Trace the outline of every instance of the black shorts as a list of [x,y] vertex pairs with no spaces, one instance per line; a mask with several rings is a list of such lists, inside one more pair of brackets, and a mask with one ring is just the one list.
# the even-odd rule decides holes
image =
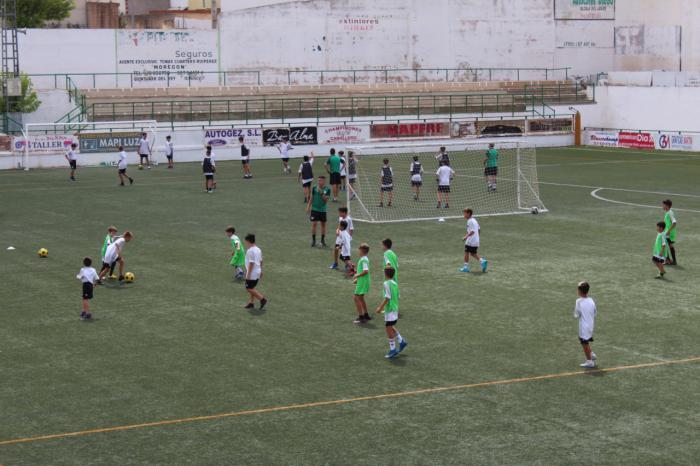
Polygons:
[[119,174],[126,174],[126,168],[122,169],[120,169],[122,168],[118,169]]
[[391,186],[382,186],[381,189],[382,192],[392,192],[393,190],[393,185]]
[[498,167],[486,167],[484,172],[485,176],[496,176],[498,173]]
[[385,321],[385,327],[389,327],[393,326],[397,324],[397,320],[392,320],[394,321]]
[[592,337],[588,339],[584,339],[579,337],[579,340],[582,345],[587,344],[594,341],[594,339]]
[[242,159],[244,160],[241,160],[242,165],[247,165],[249,164],[249,160]]
[[478,247],[465,245],[465,252],[467,253],[471,253],[476,254],[478,250]]
[[171,161],[173,160],[173,156],[171,155],[166,155],[167,160]]
[[350,176],[348,180],[350,184],[354,184],[356,181],[356,176]]
[[313,222],[317,222],[326,223],[327,221],[327,214],[326,212],[322,212],[314,211],[312,210],[310,214],[310,221]]
[[422,181],[411,181],[411,185],[415,187],[419,187],[423,185]]
[[75,160],[69,160],[69,165],[71,169],[75,170],[77,167],[77,161]]
[[303,182],[302,180],[302,187],[306,188],[311,186],[311,185],[313,181]]
[[257,285],[259,280],[255,279],[257,280],[245,280],[245,288],[248,289],[255,289]]
[[283,157],[282,160],[284,163],[288,163],[290,159],[288,158],[290,157]]
[[331,173],[330,176],[330,185],[340,185],[341,183],[341,177],[340,173]]
[[147,154],[139,154],[139,157],[142,159],[146,158],[146,159],[150,156]]
[[671,246],[675,244],[675,241],[673,241],[668,237],[666,237],[667,242],[669,246]]
[[439,187],[438,185],[438,192],[445,193],[451,193],[450,186],[444,186],[440,185]]
[[214,178],[214,174],[206,174],[204,175],[206,180],[213,180]]
[[665,259],[654,256],[652,256],[652,262],[655,263],[664,263],[665,261]]
[[340,260],[341,260],[345,262],[346,261],[350,261],[351,257],[352,256],[345,256],[341,255],[339,256]]
[[93,298],[93,284],[88,282],[83,282],[82,285],[82,298],[88,300]]

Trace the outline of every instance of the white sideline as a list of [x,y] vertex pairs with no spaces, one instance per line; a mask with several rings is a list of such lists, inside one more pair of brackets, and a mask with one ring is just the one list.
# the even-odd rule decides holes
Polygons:
[[[654,206],[654,205],[641,204],[628,202],[609,199],[598,195],[598,191],[599,192],[607,188],[597,188],[590,192],[591,196],[599,200],[606,202],[631,206],[638,207],[658,209],[661,207],[658,205]],[[648,191],[620,190],[616,191],[621,191],[642,192],[652,194],[660,194],[677,196],[694,197],[700,197],[700,196],[690,195],[675,194],[665,193],[660,193]],[[679,211],[696,213],[700,213],[700,210],[689,209],[679,208],[674,208],[674,210]]]

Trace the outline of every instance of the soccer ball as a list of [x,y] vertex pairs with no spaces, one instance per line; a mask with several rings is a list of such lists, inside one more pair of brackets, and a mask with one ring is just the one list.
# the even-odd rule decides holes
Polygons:
[[531,208],[531,212],[534,216],[535,215],[539,214],[539,208],[536,206],[535,206]]
[[135,275],[131,272],[127,272],[126,274],[125,272],[124,278],[126,282],[133,282],[135,279]]
[[143,165],[138,165],[138,170],[143,170]]
[[46,258],[48,255],[48,250],[45,248],[40,248],[37,253],[38,253],[38,256],[42,258]]

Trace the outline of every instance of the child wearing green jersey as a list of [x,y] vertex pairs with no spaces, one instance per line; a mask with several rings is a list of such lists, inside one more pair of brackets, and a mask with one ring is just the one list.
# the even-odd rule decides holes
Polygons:
[[666,222],[657,222],[657,236],[654,244],[652,261],[659,270],[659,276],[655,277],[658,279],[662,279],[666,273],[664,266],[668,252],[667,249],[667,243],[665,231],[666,231]]
[[358,317],[352,322],[356,324],[363,324],[371,320],[365,299],[365,295],[369,292],[371,280],[370,269],[368,254],[370,248],[366,243],[362,243],[358,248],[361,256],[357,263],[356,269],[356,273],[353,280],[356,285],[354,296],[354,300]]
[[392,249],[393,243],[390,238],[385,238],[382,242],[384,253],[383,255],[384,259],[384,264],[385,268],[390,268],[394,269],[394,275],[393,279],[398,282],[398,259],[396,253]]
[[665,213],[664,220],[666,227],[665,234],[671,258],[671,262],[667,265],[677,265],[675,246],[677,235],[677,220],[674,212],[672,209],[672,201],[668,199],[663,201],[662,206]]
[[[407,343],[395,327],[398,319],[399,309],[399,288],[395,278],[395,270],[392,268],[384,268],[385,281],[383,285],[384,290],[383,295],[384,298],[382,302],[377,308],[375,312],[384,314],[386,333],[389,340],[389,351],[384,357],[390,359],[396,357],[407,345]],[[396,345],[397,340],[399,345],[397,349]]]
[[325,241],[327,217],[327,204],[332,190],[325,185],[326,176],[319,176],[317,186],[312,187],[306,210],[310,216],[310,220],[312,224],[312,238],[311,247],[316,247],[316,240],[317,224],[321,222],[321,246],[326,247]]
[[236,268],[236,273],[235,277],[238,281],[243,278],[245,274],[244,270],[245,262],[245,249],[239,237],[235,233],[236,229],[232,226],[229,226],[225,231],[230,240],[233,251],[231,257],[230,265]]
[[[117,236],[117,230],[115,226],[108,226],[108,234],[105,236],[101,252],[102,261],[104,262],[104,259],[108,246],[113,243]],[[110,278],[114,279],[118,278],[114,274],[114,269],[116,264],[111,264],[110,273]]]
[[488,191],[491,192],[495,192],[497,189],[497,180],[496,182],[498,171],[498,151],[492,142],[488,147],[489,147],[484,160],[485,171],[484,173],[487,181]]

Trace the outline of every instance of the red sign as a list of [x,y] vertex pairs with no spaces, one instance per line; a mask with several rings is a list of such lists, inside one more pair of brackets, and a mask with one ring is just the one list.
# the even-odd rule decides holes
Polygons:
[[618,146],[622,147],[640,149],[648,149],[655,150],[655,141],[652,134],[645,132],[619,132]]
[[449,123],[443,122],[438,123],[422,123],[400,124],[376,124],[371,126],[370,135],[371,139],[392,139],[415,138],[444,137],[449,137]]

